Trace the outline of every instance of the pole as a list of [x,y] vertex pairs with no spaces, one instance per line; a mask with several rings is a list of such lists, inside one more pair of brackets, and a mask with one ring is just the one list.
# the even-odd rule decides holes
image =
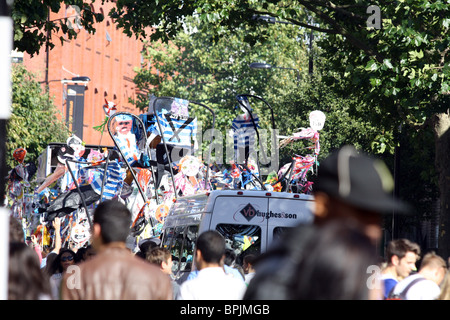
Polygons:
[[[0,195],[1,207],[4,203],[5,193],[5,178],[7,174],[6,163],[6,130],[7,120],[10,116],[11,110],[11,55],[13,39],[13,24],[12,20],[9,16],[9,8],[6,0],[0,0],[0,43],[2,44],[0,47]],[[9,253],[9,220],[10,216],[9,211],[5,208],[0,208],[0,300],[7,300],[8,292]]]
[[310,31],[309,48],[309,75],[312,75],[313,73],[313,43],[314,37],[313,30]]
[[[398,198],[400,194],[400,175],[401,165],[400,161],[401,157],[401,138],[402,126],[400,125],[398,129],[397,138],[398,143],[395,147],[394,152],[394,170],[393,174],[394,182],[394,188],[393,197]],[[395,209],[392,214],[392,239],[399,237],[398,218],[396,214]]]

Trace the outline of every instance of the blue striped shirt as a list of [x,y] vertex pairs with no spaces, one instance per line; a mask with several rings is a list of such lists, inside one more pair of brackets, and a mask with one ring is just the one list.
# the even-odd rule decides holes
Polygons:
[[162,134],[159,131],[159,127],[157,126],[155,127],[156,131],[155,134],[163,136],[167,144],[175,145],[180,146],[186,146],[191,147],[192,143],[196,136],[197,130],[197,118],[188,118],[193,120],[188,124],[182,129],[181,129],[184,124],[189,120],[185,119],[181,119],[170,117],[170,113],[159,113],[158,118],[161,126]]
[[[103,198],[100,200],[102,201],[111,199],[118,194],[121,190],[126,173],[120,166],[117,160],[108,162],[108,167],[106,173],[106,178],[105,185],[103,191]],[[92,187],[95,192],[100,195],[101,193],[101,188],[105,170],[101,167],[96,169],[96,174],[91,184]]]
[[114,136],[115,141],[116,141],[118,146],[122,152],[126,160],[129,164],[131,166],[135,165],[139,160],[140,158],[141,152],[138,148],[135,135],[130,133],[131,134],[123,135],[119,134]]
[[[254,144],[256,139],[256,131],[252,121],[250,117],[246,118],[241,114],[234,119],[232,123],[232,128],[234,132],[233,136],[234,140],[234,148],[235,152],[238,148],[244,148],[245,146],[249,146]],[[253,116],[254,122],[257,128],[259,128],[259,119],[256,114],[252,114]]]
[[[85,176],[85,172],[82,168],[87,165],[85,164],[75,163],[69,161],[69,166],[78,184],[81,185],[86,178]],[[76,187],[71,174],[68,170],[63,176],[61,179],[61,190],[64,191],[73,189]],[[86,159],[82,157],[78,157],[74,160],[79,161],[86,162]]]

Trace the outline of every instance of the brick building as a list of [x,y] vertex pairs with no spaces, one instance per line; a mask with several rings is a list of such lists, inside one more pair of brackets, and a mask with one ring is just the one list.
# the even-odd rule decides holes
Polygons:
[[[141,42],[133,37],[129,37],[118,30],[107,14],[115,2],[95,3],[91,6],[95,12],[103,12],[105,17],[103,21],[95,24],[96,34],[89,34],[86,30],[78,28],[74,19],[70,17],[76,17],[76,11],[72,6],[63,7],[58,14],[51,14],[50,19],[54,20],[69,17],[74,29],[78,34],[77,39],[66,42],[62,45],[58,39],[60,34],[52,34],[55,47],[47,53],[42,47],[40,53],[32,57],[24,53],[23,62],[28,70],[34,72],[44,87],[48,84],[50,96],[54,97],[54,101],[65,118],[73,117],[73,123],[68,123],[69,128],[87,144],[114,145],[107,131],[102,134],[92,128],[104,122],[105,114],[102,107],[106,100],[117,102],[119,111],[126,111],[137,114],[141,112],[128,102],[129,97],[135,99],[136,89],[132,80],[135,74],[133,68],[141,66],[141,51],[143,46]],[[88,77],[90,81],[78,81],[87,79],[81,77]]]

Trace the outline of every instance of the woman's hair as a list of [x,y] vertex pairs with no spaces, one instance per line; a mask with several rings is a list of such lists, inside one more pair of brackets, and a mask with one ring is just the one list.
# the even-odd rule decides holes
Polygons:
[[50,266],[49,271],[48,269],[49,275],[52,275],[56,273],[62,273],[63,271],[63,269],[61,263],[61,258],[63,254],[68,252],[69,253],[71,254],[74,260],[73,261],[75,262],[76,255],[75,252],[70,249],[64,248],[65,249],[61,249],[59,253],[54,260]]
[[301,255],[298,256],[289,289],[290,299],[327,300],[364,300],[369,298],[368,280],[372,273],[367,271],[370,265],[376,265],[378,261],[375,247],[369,238],[355,225],[335,222],[331,222],[320,227],[307,239]]
[[20,242],[10,242],[9,249],[9,259],[8,300],[36,300],[44,298],[44,296],[50,297],[50,285],[48,279],[41,270],[40,267],[39,259],[35,251],[24,243]]

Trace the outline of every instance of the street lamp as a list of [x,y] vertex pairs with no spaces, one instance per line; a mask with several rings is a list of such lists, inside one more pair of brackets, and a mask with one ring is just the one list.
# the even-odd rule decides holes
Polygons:
[[[271,24],[279,23],[282,24],[286,24],[297,25],[293,23],[288,21],[276,20],[275,17],[267,16],[253,15],[251,19],[259,21],[264,21]],[[312,51],[314,36],[312,28],[310,31],[309,48],[309,74],[312,75],[313,73],[313,58]]]
[[270,64],[264,63],[255,62],[250,64],[250,68],[259,69],[268,69],[275,68],[288,70],[292,70],[296,71],[297,75],[297,81],[299,84],[300,80],[300,72],[299,70],[294,68],[282,67],[274,66]]
[[86,76],[79,76],[77,77],[71,77],[73,78],[69,80],[63,79],[65,80],[59,80],[64,84],[68,83],[75,84],[84,84],[86,88],[90,80],[90,78]]

